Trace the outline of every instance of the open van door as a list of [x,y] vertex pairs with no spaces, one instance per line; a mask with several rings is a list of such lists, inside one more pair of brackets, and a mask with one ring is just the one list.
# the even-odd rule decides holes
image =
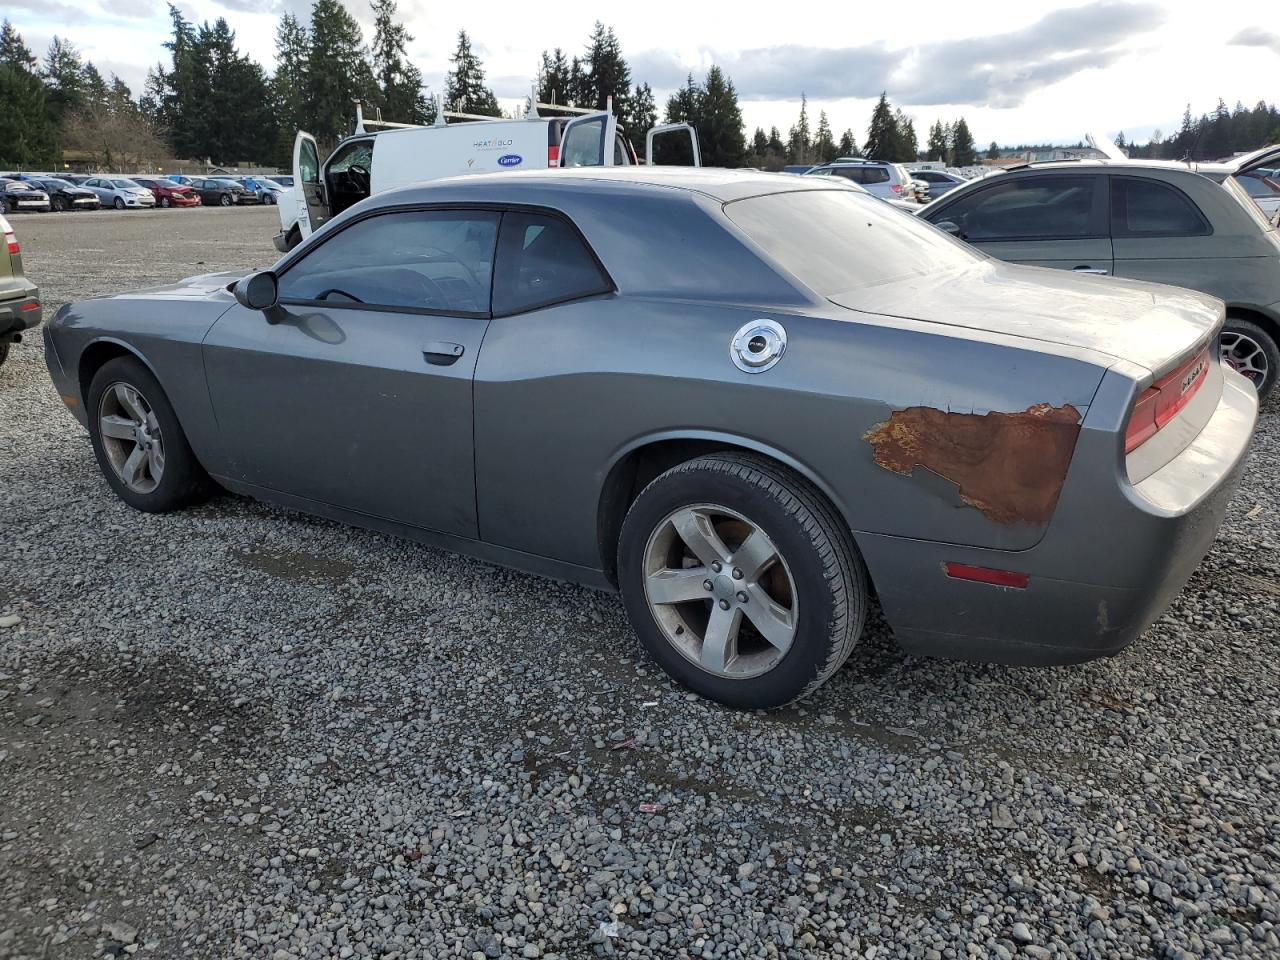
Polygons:
[[645,160],[646,165],[654,165],[654,141],[657,136],[684,132],[690,137],[692,150],[692,166],[701,167],[701,161],[699,143],[695,128],[687,123],[672,123],[652,127],[646,135]]
[[559,167],[612,166],[616,161],[614,146],[617,136],[617,120],[610,110],[575,117],[566,124],[562,132],[559,149]]
[[296,134],[293,155],[293,170],[295,197],[297,208],[297,222],[300,238],[304,239],[330,218],[325,188],[321,178],[317,143],[314,137],[302,130]]

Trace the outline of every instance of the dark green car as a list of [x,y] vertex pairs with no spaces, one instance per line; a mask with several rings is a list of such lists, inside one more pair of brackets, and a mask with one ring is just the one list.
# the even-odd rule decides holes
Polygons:
[[1179,286],[1211,294],[1225,302],[1228,316],[1220,338],[1222,357],[1254,383],[1263,398],[1274,388],[1280,369],[1280,235],[1275,217],[1268,219],[1236,178],[1275,159],[1280,149],[1275,147],[1242,158],[1228,171],[1222,164],[1200,165],[1158,161],[1120,160],[1059,161],[1029,164],[969,182],[924,208],[919,215],[998,259],[1095,275],[1112,275]]
[[11,226],[4,217],[0,215],[0,230],[3,234],[4,252],[0,256],[0,363],[7,359],[11,344],[20,341],[23,331],[38,325],[43,315],[37,287],[24,277],[19,243]]

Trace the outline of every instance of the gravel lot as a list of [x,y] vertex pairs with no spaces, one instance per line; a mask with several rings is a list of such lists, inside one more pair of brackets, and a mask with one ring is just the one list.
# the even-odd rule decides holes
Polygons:
[[[877,626],[830,685],[803,706],[765,715],[735,713],[685,695],[640,656],[617,599],[229,496],[180,515],[134,513],[108,493],[83,432],[50,389],[36,337],[0,370],[0,957],[66,958],[537,957],[1275,957],[1280,954],[1280,633],[1280,513],[1275,484],[1280,428],[1274,407],[1264,415],[1248,474],[1215,548],[1169,613],[1121,657],[1078,667],[1037,671],[907,658]],[[275,210],[211,210],[15,216],[29,274],[42,284],[50,314],[63,301],[202,272],[271,263]]]

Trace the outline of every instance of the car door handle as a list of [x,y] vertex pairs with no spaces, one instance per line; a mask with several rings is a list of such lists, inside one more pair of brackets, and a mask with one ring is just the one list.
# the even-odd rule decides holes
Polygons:
[[1073,272],[1088,274],[1105,275],[1110,272],[1105,268],[1098,268],[1086,265],[1080,265],[1073,268]]
[[465,352],[464,345],[456,343],[443,341],[434,341],[425,345],[423,349],[423,357],[429,364],[443,366],[450,365],[457,361]]

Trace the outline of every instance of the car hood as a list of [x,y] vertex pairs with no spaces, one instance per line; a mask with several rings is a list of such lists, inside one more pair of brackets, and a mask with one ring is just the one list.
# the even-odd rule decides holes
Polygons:
[[156,299],[202,299],[216,296],[221,294],[229,298],[228,286],[244,276],[245,272],[230,271],[192,276],[173,283],[129,292],[119,296],[129,298]]
[[85,196],[96,197],[92,190],[86,188],[73,186],[70,186],[61,188],[61,192],[69,196]]
[[1158,376],[1173,368],[1193,347],[1205,343],[1215,334],[1225,316],[1222,302],[1210,296],[1163,285],[1106,277],[1078,276],[1066,271],[986,260],[961,270],[900,280],[832,296],[835,303],[855,310],[1025,338],[1082,349],[1142,365]]

